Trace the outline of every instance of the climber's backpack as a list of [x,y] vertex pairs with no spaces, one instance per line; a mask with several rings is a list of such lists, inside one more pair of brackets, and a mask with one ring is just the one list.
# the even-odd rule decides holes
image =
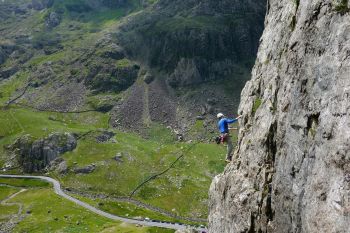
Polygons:
[[227,139],[229,136],[230,135],[226,133],[224,134],[223,134],[219,136],[218,135],[215,139],[215,142],[218,144],[222,144],[220,143],[224,144],[227,140]]

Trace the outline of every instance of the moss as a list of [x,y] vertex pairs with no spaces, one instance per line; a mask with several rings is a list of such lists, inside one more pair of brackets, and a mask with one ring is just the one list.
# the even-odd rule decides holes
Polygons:
[[125,58],[120,60],[119,59],[116,63],[116,66],[119,68],[129,67],[133,65],[132,64],[131,61]]
[[339,0],[341,1],[337,1],[335,4],[335,8],[334,6],[335,11],[336,11],[341,14],[342,14],[342,15],[347,13],[350,10],[348,6],[348,0]]
[[295,12],[292,18],[292,20],[290,24],[290,27],[293,32],[296,26],[297,22],[297,20],[296,15],[300,4],[300,0],[293,0],[293,1],[295,5]]
[[295,14],[292,18],[292,20],[290,24],[290,27],[292,31],[294,31],[296,26],[297,20],[296,22],[296,17]]
[[252,113],[255,114],[258,109],[261,105],[262,103],[262,99],[258,98],[257,97],[254,101],[252,109]]
[[294,3],[296,7],[296,9],[298,9],[300,4],[300,0],[293,0]]

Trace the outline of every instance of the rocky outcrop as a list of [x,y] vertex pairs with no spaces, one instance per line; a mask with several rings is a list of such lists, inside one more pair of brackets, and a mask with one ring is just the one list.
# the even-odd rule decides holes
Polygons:
[[105,37],[100,39],[96,44],[92,52],[94,54],[89,54],[81,60],[88,69],[87,77],[84,77],[86,85],[96,93],[103,92],[113,91],[114,92],[120,92],[125,90],[129,88],[137,79],[140,68],[135,62],[131,61],[125,57],[124,51],[121,47],[114,43],[110,35],[106,35]]
[[[249,77],[249,73],[255,59],[259,40],[263,29],[263,22],[265,11],[265,1],[220,0],[220,2],[211,0],[191,0],[187,1],[177,0],[173,1],[165,0],[160,0],[138,13],[125,19],[118,29],[114,39],[116,44],[123,48],[124,53],[127,58],[140,64],[139,78],[143,80],[145,85],[137,82],[129,88],[121,104],[113,109],[111,126],[127,129],[131,126],[139,131],[147,129],[153,121],[176,129],[183,135],[187,135],[195,123],[197,115],[206,115],[206,126],[212,126],[208,131],[213,131],[215,126],[215,117],[213,113],[221,111],[229,113],[238,108],[239,93]],[[207,106],[205,101],[210,98],[220,99],[215,106]]]
[[243,114],[238,145],[235,155],[235,161],[226,168],[225,172],[214,179],[210,189],[210,202],[209,233],[258,232],[349,232],[350,212],[350,98],[350,18],[348,1],[319,0],[309,1],[269,0],[265,31],[263,35],[252,79],[244,88],[239,112]]
[[50,12],[47,16],[45,20],[45,24],[47,28],[53,28],[59,25],[61,21],[61,17],[58,13],[54,12]]
[[174,1],[160,0],[152,7],[130,19],[122,27],[118,35],[119,40],[129,56],[151,67],[159,69],[169,74],[169,82],[173,87],[195,84],[200,82],[231,77],[235,74],[234,64],[244,64],[250,60],[255,59],[259,39],[263,26],[265,1],[243,1],[239,0],[231,1],[223,0],[219,2],[208,0],[199,1],[195,0],[186,1],[178,0]]
[[110,131],[103,131],[98,135],[96,137],[96,142],[100,143],[104,143],[110,141],[116,134],[114,132]]
[[75,137],[71,134],[67,133],[63,134],[58,133],[54,133],[43,139],[35,140],[29,135],[25,135],[17,139],[13,145],[11,145],[9,149],[15,153],[16,153],[18,162],[23,169],[23,171],[29,173],[42,171],[45,168],[50,165],[50,163],[56,159],[62,154],[66,152],[71,151],[75,149],[77,145],[77,141]]
[[199,232],[193,229],[186,229],[184,230],[178,230],[174,233],[194,233]]
[[2,49],[1,47],[0,50],[0,65],[4,63],[6,61],[7,57],[7,56],[3,50]]
[[32,0],[31,4],[29,4],[28,8],[32,8],[39,11],[52,6],[54,2],[54,0]]
[[16,47],[15,45],[11,44],[4,44],[0,43],[0,65],[2,65],[7,59],[12,52],[15,51]]
[[96,169],[96,165],[94,164],[90,164],[92,165],[88,165],[84,167],[75,168],[73,171],[75,172],[73,173],[80,174],[87,174],[91,173]]

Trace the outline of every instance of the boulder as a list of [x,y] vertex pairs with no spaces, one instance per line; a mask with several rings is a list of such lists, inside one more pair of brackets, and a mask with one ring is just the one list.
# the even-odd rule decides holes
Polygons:
[[95,170],[96,166],[95,164],[90,164],[92,165],[84,166],[86,167],[76,168],[74,169],[74,173],[79,174],[87,174],[91,173]]
[[68,167],[66,161],[62,161],[57,167],[56,171],[60,174],[66,174],[68,171]]
[[108,141],[114,137],[115,135],[115,133],[110,131],[103,131],[102,133],[97,136],[96,137],[96,141],[99,143],[104,143]]
[[18,70],[19,68],[16,66],[7,68],[3,69],[0,69],[0,80],[2,79],[6,79],[10,77],[15,74]]
[[143,79],[143,81],[147,84],[149,84],[153,82],[154,80],[154,76],[150,74],[146,74]]
[[58,13],[54,12],[52,12],[46,17],[45,22],[45,24],[47,28],[53,28],[57,26],[61,23],[61,17]]
[[111,58],[116,60],[120,60],[125,58],[125,55],[123,49],[119,46],[113,43],[110,43],[105,49],[107,50],[103,52],[102,51],[101,57],[106,58]]
[[115,161],[119,162],[123,162],[123,154],[119,152],[119,153],[116,154],[114,158]]

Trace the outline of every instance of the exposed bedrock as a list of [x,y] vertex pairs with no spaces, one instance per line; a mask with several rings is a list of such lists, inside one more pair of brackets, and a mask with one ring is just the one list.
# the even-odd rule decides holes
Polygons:
[[33,172],[39,172],[46,168],[50,163],[56,159],[62,154],[66,152],[71,151],[75,149],[77,145],[77,141],[74,135],[67,133],[62,134],[60,133],[54,133],[43,139],[36,140],[29,135],[25,135],[17,139],[14,144],[9,147],[17,156],[18,164],[22,167],[24,172],[32,173]]
[[244,82],[247,80],[240,80],[234,65],[250,66],[251,60],[255,59],[259,40],[263,27],[263,19],[265,11],[265,4],[264,0],[254,1],[246,1],[238,0],[232,1],[194,0],[186,1],[178,0],[174,1],[160,0],[154,6],[131,18],[122,26],[118,36],[119,42],[125,49],[128,56],[141,62],[152,68],[156,68],[168,74],[168,82],[173,87],[185,86],[219,79],[230,78],[238,82]]
[[210,189],[210,202],[209,233],[262,232],[349,232],[350,214],[350,18],[348,1],[317,0],[309,1],[269,0],[268,11],[265,23],[265,28],[253,73],[252,80],[248,82],[242,93],[242,98],[239,111],[243,115],[239,137],[239,143],[235,155],[235,161],[227,167],[223,173],[215,178]]

